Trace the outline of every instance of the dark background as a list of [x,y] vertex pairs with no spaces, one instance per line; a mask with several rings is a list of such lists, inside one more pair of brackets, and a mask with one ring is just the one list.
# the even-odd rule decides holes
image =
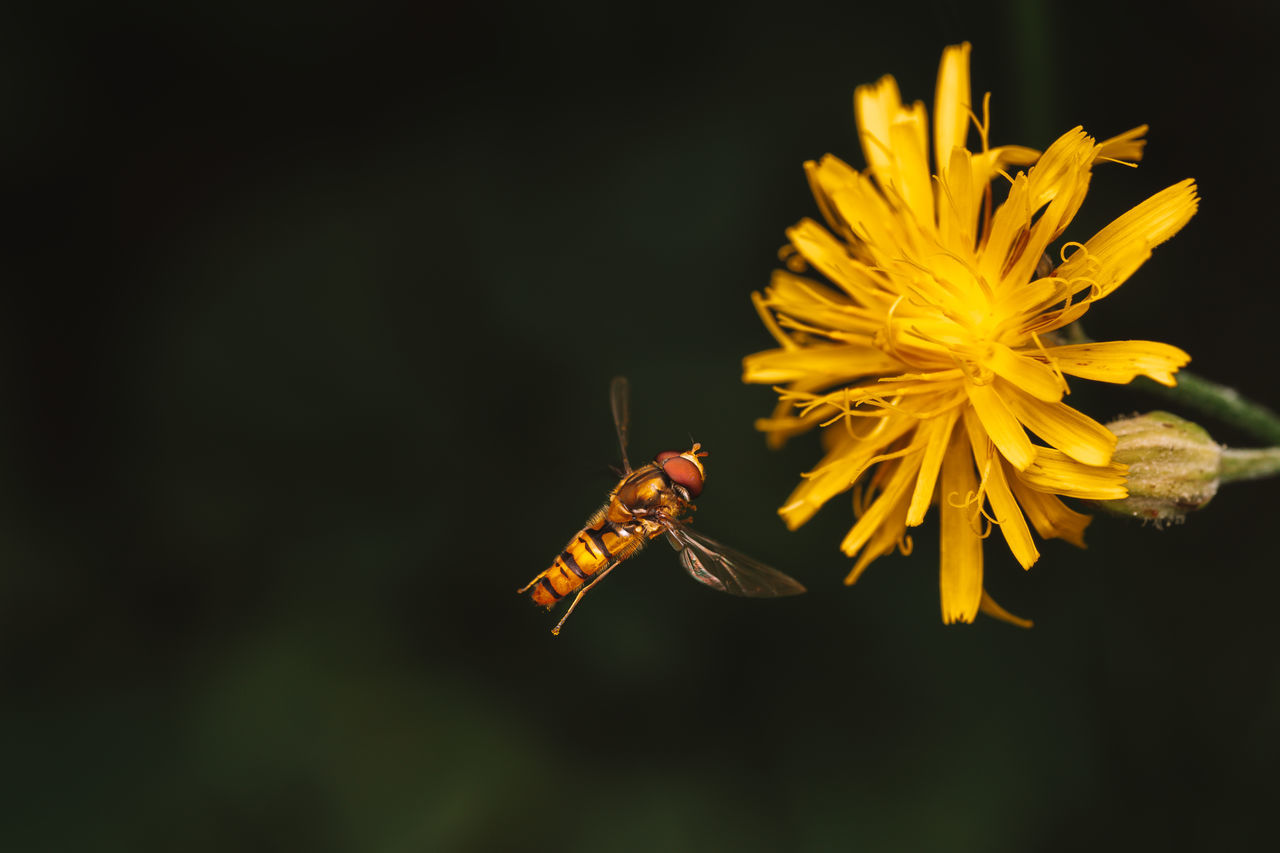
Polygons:
[[[8,211],[0,318],[0,846],[7,850],[695,850],[1072,850],[1084,846],[1240,850],[1271,835],[1280,732],[1274,483],[1234,484],[1185,525],[1162,531],[1098,518],[1085,553],[1054,541],[1026,574],[997,540],[986,546],[988,587],[1003,605],[1038,622],[1029,632],[989,620],[948,629],[939,622],[935,521],[916,531],[916,554],[879,560],[854,590],[839,585],[850,564],[835,547],[852,516],[842,497],[797,533],[786,533],[774,510],[819,452],[813,435],[772,454],[752,427],[774,398],[739,381],[740,357],[771,345],[748,300],[769,279],[786,226],[815,211],[800,164],[829,150],[862,167],[850,107],[854,86],[893,72],[907,98],[931,101],[942,46],[971,39],[975,92],[993,91],[993,142],[1043,146],[1077,123],[1101,138],[1148,121],[1151,141],[1142,167],[1102,166],[1069,238],[1080,239],[1157,190],[1192,175],[1204,196],[1199,216],[1086,321],[1093,337],[1167,340],[1192,352],[1194,369],[1275,407],[1275,16],[1240,2],[1136,9],[1113,3],[739,4],[735,10],[560,3],[515,9],[223,2],[197,12],[162,3],[6,9],[0,22],[0,169]],[[698,438],[712,451],[699,526],[802,579],[810,594],[778,602],[738,601],[692,584],[661,546],[614,573],[552,638],[553,619],[511,592],[544,567],[613,483],[607,380],[631,376],[635,457]],[[1077,380],[1071,402],[1099,418],[1166,405],[1128,389],[1102,393]],[[1229,428],[1208,424],[1220,441],[1248,443]]]

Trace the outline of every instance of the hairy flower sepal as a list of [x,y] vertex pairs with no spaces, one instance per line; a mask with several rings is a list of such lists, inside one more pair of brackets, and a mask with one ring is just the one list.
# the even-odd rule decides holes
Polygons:
[[[1202,426],[1167,412],[1156,411],[1117,420],[1107,425],[1119,436],[1116,457],[1129,465],[1127,483],[1130,495],[1127,499],[1096,504],[1100,508],[1114,515],[1154,521],[1158,527],[1170,522],[1181,523],[1187,514],[1208,505],[1222,484],[1280,475],[1280,447],[1232,448],[1219,445]],[[1232,392],[1231,403],[1237,406],[1253,404],[1241,400]]]
[[[1007,618],[984,592],[981,539],[995,526],[1024,568],[1040,556],[1029,530],[1082,545],[1088,518],[1064,506],[1059,496],[1105,501],[1125,497],[1124,466],[1112,461],[1116,438],[1107,428],[1064,403],[1070,376],[1125,384],[1141,374],[1168,386],[1189,357],[1176,347],[1144,340],[1058,345],[1050,334],[1078,320],[1094,302],[1111,293],[1194,214],[1198,202],[1193,181],[1182,181],[1143,202],[1084,243],[1066,243],[1056,265],[1041,263],[1049,246],[1063,234],[1084,199],[1097,161],[1141,158],[1143,127],[1099,143],[1077,127],[1044,150],[987,145],[988,118],[977,121],[970,101],[967,44],[946,49],[938,76],[931,169],[924,105],[903,105],[892,76],[857,90],[854,104],[868,169],[861,173],[830,154],[804,167],[826,225],[807,219],[788,230],[787,265],[753,301],[779,346],[744,359],[744,381],[775,385],[780,399],[772,417],[757,422],[773,446],[816,425],[828,427],[824,460],[806,474],[779,511],[790,528],[799,527],[833,496],[854,488],[856,521],[841,549],[856,560],[847,582],[853,583],[871,561],[905,544],[907,528],[920,524],[935,504],[943,520],[940,584],[944,622],[972,621],[979,609]],[[975,121],[982,144],[975,152],[965,145],[970,119]],[[999,205],[993,182],[1008,189]],[[827,282],[800,275],[811,268]]]
[[[1156,411],[1113,421],[1108,426],[1119,437],[1116,458],[1130,466],[1127,481],[1129,496],[1122,500],[1101,503],[1097,506],[1111,514],[1156,522],[1156,527],[1183,521],[1187,513],[1203,508],[1215,496],[1222,480],[1233,478],[1230,466],[1234,459],[1232,452],[1218,445],[1202,426],[1167,412]],[[1224,478],[1224,462],[1229,470]]]

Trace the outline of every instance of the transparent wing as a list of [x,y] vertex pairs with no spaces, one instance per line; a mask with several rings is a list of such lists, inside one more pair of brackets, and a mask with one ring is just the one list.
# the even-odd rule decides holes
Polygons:
[[627,446],[629,415],[629,383],[625,376],[619,376],[612,379],[610,389],[611,408],[621,450],[621,455],[625,473],[630,474],[632,470],[627,457]]
[[804,586],[791,577],[722,544],[686,526],[673,524],[667,527],[667,539],[679,552],[681,564],[694,579],[714,589],[731,594],[746,597],[779,597],[799,594],[806,591]]

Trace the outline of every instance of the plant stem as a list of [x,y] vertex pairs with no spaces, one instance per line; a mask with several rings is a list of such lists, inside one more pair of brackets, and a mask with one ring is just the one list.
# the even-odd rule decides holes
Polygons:
[[[1133,385],[1167,399],[1196,409],[1240,428],[1256,438],[1273,445],[1280,445],[1280,417],[1265,407],[1244,398],[1232,388],[1211,381],[1184,370],[1177,373],[1177,387],[1169,388],[1144,377],[1140,377],[1134,381]],[[1267,476],[1264,472],[1253,476]]]
[[1280,473],[1280,447],[1258,449],[1238,449],[1224,448],[1220,456],[1219,479],[1222,483],[1266,477]]

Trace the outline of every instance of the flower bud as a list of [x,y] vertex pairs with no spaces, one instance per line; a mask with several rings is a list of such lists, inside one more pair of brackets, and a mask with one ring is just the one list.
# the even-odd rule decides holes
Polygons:
[[1128,465],[1127,485],[1130,497],[1119,500],[1098,502],[1096,506],[1111,513],[1155,521],[1157,526],[1184,520],[1186,513],[1204,507],[1217,492],[1222,448],[1198,425],[1162,410],[1116,420],[1106,425],[1119,439],[1112,461]]

